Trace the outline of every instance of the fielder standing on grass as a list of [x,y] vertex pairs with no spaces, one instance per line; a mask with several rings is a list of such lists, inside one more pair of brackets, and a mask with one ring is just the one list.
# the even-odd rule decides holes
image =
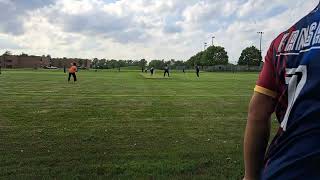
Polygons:
[[[313,180],[320,179],[320,15],[319,4],[315,9],[288,30],[282,33],[273,41],[265,59],[265,64],[256,85],[254,94],[250,104],[244,143],[245,175],[245,180],[302,180],[300,179]],[[270,134],[271,116],[274,111],[280,124],[279,130],[266,153]]]
[[168,65],[165,65],[164,72],[164,77],[165,77],[167,73],[169,78],[170,76],[169,69]]
[[201,77],[199,76],[200,70],[200,69],[198,65],[196,67],[196,73],[197,77]]
[[76,74],[77,70],[77,68],[76,63],[71,63],[71,68],[70,66],[69,71],[68,82],[70,82],[71,75],[72,77],[73,75],[74,82],[78,81],[77,80]]

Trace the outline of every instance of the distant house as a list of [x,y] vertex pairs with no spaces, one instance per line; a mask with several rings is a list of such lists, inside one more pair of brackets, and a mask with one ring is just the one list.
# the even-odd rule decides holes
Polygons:
[[41,56],[37,56],[19,55],[4,55],[0,56],[0,63],[1,67],[6,68],[42,68],[50,65],[50,59],[49,57]]

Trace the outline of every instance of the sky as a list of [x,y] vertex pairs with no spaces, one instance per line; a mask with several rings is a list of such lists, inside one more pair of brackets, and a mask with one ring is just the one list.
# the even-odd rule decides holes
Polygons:
[[210,46],[214,35],[214,44],[225,47],[231,63],[237,62],[243,49],[252,45],[258,48],[260,39],[257,31],[263,31],[262,50],[264,56],[272,40],[280,33],[286,30],[308,13],[318,4],[319,0],[191,0],[27,0],[0,0],[0,55],[8,50],[15,54],[51,55],[53,57],[104,58],[109,59],[166,59],[187,60],[193,55],[202,50],[206,41]]

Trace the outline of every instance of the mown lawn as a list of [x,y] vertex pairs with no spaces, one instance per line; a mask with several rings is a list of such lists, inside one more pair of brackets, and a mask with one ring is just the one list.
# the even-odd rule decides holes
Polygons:
[[105,179],[240,179],[243,175],[242,143],[248,104],[258,73],[202,73],[200,78],[196,77],[194,73],[173,72],[170,78],[163,78],[162,72],[157,71],[155,77],[139,72],[130,72],[80,71],[78,75],[80,81],[75,84],[66,82],[66,74],[59,71],[24,71],[4,71],[0,76],[0,178],[9,179],[23,178],[32,179],[94,179],[98,178]]

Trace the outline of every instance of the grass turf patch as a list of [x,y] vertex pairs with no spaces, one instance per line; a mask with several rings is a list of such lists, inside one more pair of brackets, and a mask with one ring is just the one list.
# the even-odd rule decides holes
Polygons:
[[148,74],[133,71],[129,72],[83,71],[78,72],[79,81],[75,83],[67,83],[67,75],[59,71],[4,71],[0,78],[0,178],[60,178],[98,178],[121,179],[135,178],[142,179],[239,179],[243,176],[242,142],[248,103],[258,74],[251,73],[201,73],[198,79],[194,73],[185,73],[173,72],[170,79],[164,79],[162,73],[157,73],[153,78]]

